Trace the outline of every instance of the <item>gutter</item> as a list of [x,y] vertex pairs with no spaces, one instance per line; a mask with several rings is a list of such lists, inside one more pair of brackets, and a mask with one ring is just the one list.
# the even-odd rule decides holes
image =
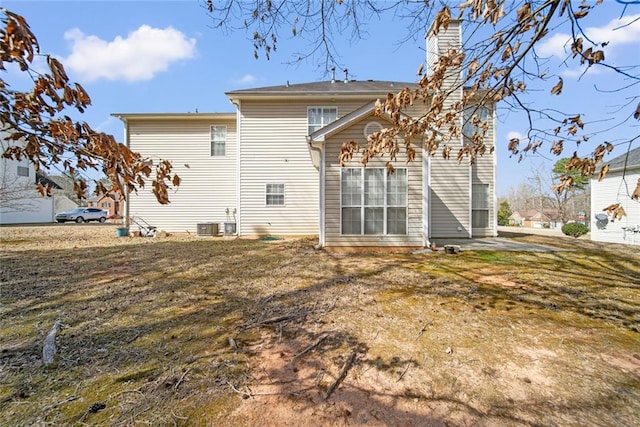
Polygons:
[[[125,189],[125,195],[126,201],[125,205],[124,226],[125,228],[129,229],[130,225],[130,193],[128,185]],[[116,116],[123,121],[124,125],[124,136],[125,146],[130,149],[129,128],[129,124],[127,118],[120,116]]]
[[306,138],[310,150],[311,158],[313,165],[319,172],[319,242],[316,248],[321,250],[325,245],[325,190],[325,161],[324,157],[325,149],[324,151],[325,144],[324,139],[320,141],[313,141],[309,135]]
[[236,213],[235,217],[236,227],[236,235],[241,237],[241,218],[242,220],[241,211],[241,144],[242,138],[241,133],[242,125],[241,100],[230,100],[230,101],[236,108],[235,116],[236,124]]

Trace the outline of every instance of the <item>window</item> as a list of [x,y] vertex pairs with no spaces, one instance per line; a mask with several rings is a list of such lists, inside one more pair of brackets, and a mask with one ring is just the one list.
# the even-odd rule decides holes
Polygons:
[[101,206],[104,208],[109,208],[111,206],[110,202],[103,202]]
[[337,119],[337,108],[333,107],[308,107],[308,133],[309,135],[334,121]]
[[387,235],[391,234],[404,235],[407,231],[407,169],[396,169],[393,174],[387,175],[385,168],[343,168],[341,174],[341,209],[342,235]]
[[285,184],[266,184],[266,205],[279,205],[281,206],[285,205]]
[[217,126],[211,126],[211,156],[226,156],[226,139],[227,127],[225,126],[215,125]]
[[18,176],[27,177],[29,176],[29,160],[25,158],[25,159],[20,160],[17,167],[17,174]]
[[365,138],[369,138],[368,137],[376,132],[378,132],[382,131],[383,127],[379,122],[375,121],[371,121],[366,124],[363,131],[364,135]]
[[489,184],[472,184],[472,228],[489,228]]
[[434,73],[435,66],[438,60],[439,56],[439,50],[438,35],[432,35],[429,37],[427,37],[427,76],[432,77]]
[[[487,122],[489,117],[489,110],[487,107],[474,105],[474,106],[467,107],[464,111],[463,118],[464,122],[462,130],[464,137],[468,138],[472,138],[475,133],[481,134],[482,130],[481,125]],[[474,124],[474,115],[476,115],[478,120],[477,124]]]

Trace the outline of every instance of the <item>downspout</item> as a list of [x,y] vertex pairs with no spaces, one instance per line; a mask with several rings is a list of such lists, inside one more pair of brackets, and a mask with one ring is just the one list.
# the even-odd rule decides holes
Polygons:
[[473,238],[473,180],[473,165],[469,164],[468,168],[469,174],[469,189],[468,187],[469,194],[468,198],[469,202],[468,207],[469,205],[469,214],[468,219],[469,217],[468,230],[469,228],[468,234],[468,238]]
[[241,236],[241,197],[241,138],[241,101],[237,100],[238,101],[231,100],[232,104],[236,107],[236,213],[235,217],[236,225],[236,235]]
[[423,143],[422,152],[422,174],[423,172],[422,181],[422,211],[423,239],[424,247],[430,247],[431,243],[429,239],[429,223],[430,219],[429,204],[429,196],[430,190],[429,181],[430,171],[428,167],[428,153]]
[[[423,218],[426,214],[426,220],[424,223],[425,247],[431,247],[433,242],[431,240],[432,221],[431,208],[432,204],[431,195],[432,183],[431,170],[432,156],[425,148],[423,143],[423,206],[424,211]],[[443,134],[439,131],[435,129],[429,129],[432,131],[437,133],[436,140],[439,144],[441,143]]]
[[[125,205],[124,226],[128,230],[130,226],[130,193],[128,185],[125,189],[125,195],[126,201]],[[123,121],[125,126],[124,127],[124,136],[125,146],[130,149],[129,128],[128,120],[126,118],[120,117]]]
[[493,145],[494,149],[492,155],[492,164],[493,168],[492,187],[494,205],[493,216],[494,219],[493,224],[493,238],[498,236],[497,222],[498,202],[496,186],[497,155],[496,144],[496,109],[494,106],[493,111],[492,123],[493,127],[492,132],[493,138]]
[[[319,242],[316,248],[319,249],[325,246],[325,191],[325,185],[324,178],[325,174],[324,141],[312,141],[308,135],[307,140],[310,149],[317,153],[318,157],[318,164],[313,165],[319,170]],[[312,160],[313,162],[313,155]]]

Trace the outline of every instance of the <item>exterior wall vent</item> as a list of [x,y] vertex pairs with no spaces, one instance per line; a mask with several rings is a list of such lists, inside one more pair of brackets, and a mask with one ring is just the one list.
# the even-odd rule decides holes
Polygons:
[[365,138],[368,138],[368,136],[373,134],[373,133],[382,131],[383,127],[382,124],[376,121],[370,121],[364,126],[363,133]]

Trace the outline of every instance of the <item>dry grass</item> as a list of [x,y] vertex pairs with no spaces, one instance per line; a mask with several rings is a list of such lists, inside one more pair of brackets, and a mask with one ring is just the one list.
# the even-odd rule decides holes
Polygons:
[[[314,239],[293,239],[271,242],[214,239],[183,235],[154,238],[117,238],[114,226],[68,224],[60,227],[1,227],[0,350],[0,425],[364,425],[640,425],[640,255],[628,246],[602,245],[579,239],[513,235],[513,239],[571,248],[570,252],[466,252],[451,256],[441,252],[422,255],[365,253],[335,254],[313,250]],[[42,342],[57,319],[64,325],[57,338],[58,356],[54,366],[41,365]],[[336,392],[325,402],[324,395],[352,349],[358,350],[358,360]],[[326,333],[327,337],[305,355],[294,357]]]

